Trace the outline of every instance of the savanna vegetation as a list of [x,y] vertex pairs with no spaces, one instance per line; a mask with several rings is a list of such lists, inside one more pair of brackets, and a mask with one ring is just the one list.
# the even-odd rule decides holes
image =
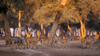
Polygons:
[[[89,30],[89,34],[88,38],[90,38],[90,34],[92,29],[94,29],[98,32],[97,33],[94,37],[98,39],[96,43],[99,43],[100,41],[99,32],[100,30],[100,0],[0,0],[0,28],[5,28],[5,41],[7,45],[8,43],[9,45],[11,36],[10,29],[8,28],[12,27],[14,28],[18,27],[19,29],[19,37],[22,37],[21,31],[21,27],[24,26],[27,30],[27,32],[26,37],[30,37],[31,35],[30,36],[33,27],[36,27],[37,28],[37,32],[36,33],[38,34],[36,34],[38,38],[43,39],[47,39],[49,44],[52,45],[52,42],[54,41],[55,35],[59,24],[61,27],[62,35],[62,39],[66,39],[65,34],[65,33],[68,29],[70,31],[72,36],[74,40],[79,39],[77,40],[81,40],[81,39],[86,37],[86,28],[90,29]],[[73,32],[70,26],[74,25],[75,23],[76,25],[75,24],[76,28],[78,26],[77,24],[80,24],[80,37],[78,38],[75,37]],[[49,34],[48,36],[48,27],[51,26],[52,23],[52,27]],[[31,28],[30,34],[28,31],[28,26],[32,27]],[[46,34],[44,34],[44,33],[44,28],[45,26]],[[39,34],[39,30],[41,31],[41,35]],[[66,29],[63,28],[67,27],[66,28]],[[66,25],[65,27],[63,26]]]

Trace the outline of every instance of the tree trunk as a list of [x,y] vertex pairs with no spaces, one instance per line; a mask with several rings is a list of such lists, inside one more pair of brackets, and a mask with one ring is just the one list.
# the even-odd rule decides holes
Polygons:
[[43,24],[41,24],[41,39],[44,39],[44,31]]
[[51,40],[51,43],[54,38],[56,33],[56,32],[58,25],[59,19],[55,19],[55,21],[54,22],[51,30],[48,38],[50,42]]
[[41,35],[44,35],[44,31],[43,24],[41,24]]
[[71,34],[73,38],[74,40],[75,38],[75,37],[72,30],[68,24],[67,26],[68,28],[71,33]]
[[26,37],[30,38],[31,37],[32,29],[32,27],[29,34],[28,27],[27,25],[26,27],[25,27],[27,32],[26,33]]
[[56,16],[56,17],[51,30],[48,38],[49,40],[49,44],[52,45],[53,40],[56,34],[57,29],[59,21],[61,14],[60,16],[58,12]]
[[80,20],[81,28],[80,40],[81,38],[85,38],[86,34],[85,24],[83,24],[82,20]]
[[80,22],[81,27],[80,30],[81,30],[80,33],[80,38],[78,39],[85,38],[86,34],[85,23],[85,18],[84,20],[84,24],[80,18],[79,14],[78,13],[78,18]]
[[[85,18],[84,20],[83,27],[84,25],[83,30],[84,32],[83,37],[86,37],[86,33],[85,24]],[[91,28],[91,30],[92,30],[92,29]]]
[[63,32],[63,27],[61,27],[61,32],[62,32],[61,36],[62,34],[62,39],[66,39],[65,34],[64,30]]
[[[48,38],[49,40],[49,45],[52,45],[52,42],[55,36],[58,25],[59,21],[60,18],[62,13],[61,13],[57,11],[56,17],[55,18],[55,22],[54,20],[53,25]],[[62,0],[61,5],[65,6],[68,0]],[[62,9],[63,11],[63,8]]]
[[97,32],[95,36],[95,38],[97,38],[98,40],[99,36],[99,30],[97,30]]
[[13,29],[13,37],[15,37],[15,26]]
[[[44,36],[44,32],[43,29],[44,31],[43,27],[41,27],[41,39],[47,39],[48,35],[48,24],[46,27],[46,34]],[[42,26],[44,25],[40,25]]]
[[5,26],[5,39],[6,45],[9,44],[10,44],[11,33],[10,30],[9,26],[9,22],[7,18],[7,15],[3,13],[4,20]]
[[37,23],[37,37],[40,38],[39,26]]
[[80,38],[82,38],[83,34],[83,24],[81,19],[80,21],[81,26],[80,30],[81,30],[80,34]]
[[37,37],[39,38],[40,37],[39,30],[37,30]]
[[90,33],[91,35],[92,28],[89,30],[89,34],[88,38],[90,38]]
[[19,9],[19,17],[18,21],[19,31],[19,37],[21,37],[21,21],[20,23],[21,15],[21,11]]
[[32,33],[30,30],[30,34],[27,30],[26,37],[30,38],[31,37],[31,33]]
[[47,24],[46,29],[46,35],[45,33],[47,39],[48,37],[48,28],[49,26]]

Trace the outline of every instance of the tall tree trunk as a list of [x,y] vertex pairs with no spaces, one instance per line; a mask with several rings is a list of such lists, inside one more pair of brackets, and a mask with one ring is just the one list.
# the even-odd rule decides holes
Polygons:
[[85,18],[84,20],[84,24],[80,18],[79,14],[78,13],[78,18],[80,22],[81,27],[80,30],[81,30],[80,33],[80,39],[83,38],[85,38],[86,34],[85,23]]
[[44,39],[44,31],[43,24],[41,24],[41,39]]
[[80,31],[81,29],[80,34],[80,38],[82,38],[83,34],[83,24],[81,20],[80,21],[81,26]]
[[51,30],[48,38],[50,42],[52,42],[56,34],[57,26],[58,28],[59,19],[56,18],[54,22]]
[[7,18],[7,15],[3,13],[4,20],[5,26],[5,39],[6,45],[9,44],[10,44],[11,32],[10,31],[9,22]]
[[[52,42],[55,36],[58,25],[60,17],[61,17],[61,13],[57,11],[56,15],[55,20],[53,23],[53,25],[48,38],[49,40],[49,45],[52,45]],[[65,4],[66,4],[68,0],[62,0],[61,5],[65,6]],[[62,9],[63,11],[63,8]]]
[[[86,33],[85,22],[87,20],[83,19],[84,20],[83,27],[84,25],[83,30],[84,32],[83,37],[86,37]],[[91,28],[91,30],[92,30],[92,29]]]
[[80,38],[85,38],[86,34],[85,23],[84,25],[81,19],[80,21],[81,27],[81,31]]
[[75,38],[75,37],[72,30],[68,24],[67,26],[68,28],[71,33],[71,34],[73,38],[74,40]]
[[21,11],[19,9],[19,17],[18,21],[19,31],[19,37],[21,37],[21,21],[20,23],[21,15]]
[[61,14],[58,10],[56,13],[55,22],[54,20],[53,25],[48,38],[49,40],[49,45],[52,45],[52,43],[56,34],[57,29],[60,17],[61,17]]

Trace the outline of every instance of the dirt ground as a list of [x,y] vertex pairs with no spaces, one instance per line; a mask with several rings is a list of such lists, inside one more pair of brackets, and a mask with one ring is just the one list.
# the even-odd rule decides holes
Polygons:
[[81,48],[81,42],[79,41],[69,41],[67,44],[68,47],[65,49],[64,49],[60,48],[62,49],[54,48],[40,49],[11,49],[11,47],[9,46],[5,46],[5,41],[4,40],[0,40],[0,56],[100,56],[100,49],[85,49]]

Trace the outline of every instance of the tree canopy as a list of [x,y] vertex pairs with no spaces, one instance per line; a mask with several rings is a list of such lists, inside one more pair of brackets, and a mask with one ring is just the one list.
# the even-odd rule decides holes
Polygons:
[[[59,22],[60,23],[64,22],[67,23],[71,22],[72,23],[79,23],[79,19],[77,15],[78,14],[80,14],[80,19],[84,19],[88,21],[89,19],[87,17],[90,11],[94,11],[92,12],[99,15],[100,11],[99,13],[100,8],[99,10],[100,6],[99,7],[100,3],[99,0],[83,0],[85,1],[81,0],[68,0],[68,1],[65,7],[64,8],[63,12],[62,10],[62,15]],[[55,3],[51,2],[53,3],[48,3],[45,5],[44,5],[40,8],[35,11],[37,12],[35,12],[33,17],[35,21],[39,23],[40,25],[40,23],[47,24],[54,22],[54,19],[56,14],[53,12],[57,11],[61,11],[61,7],[64,7],[60,5],[60,1],[59,3],[58,0],[55,2],[57,3]]]

